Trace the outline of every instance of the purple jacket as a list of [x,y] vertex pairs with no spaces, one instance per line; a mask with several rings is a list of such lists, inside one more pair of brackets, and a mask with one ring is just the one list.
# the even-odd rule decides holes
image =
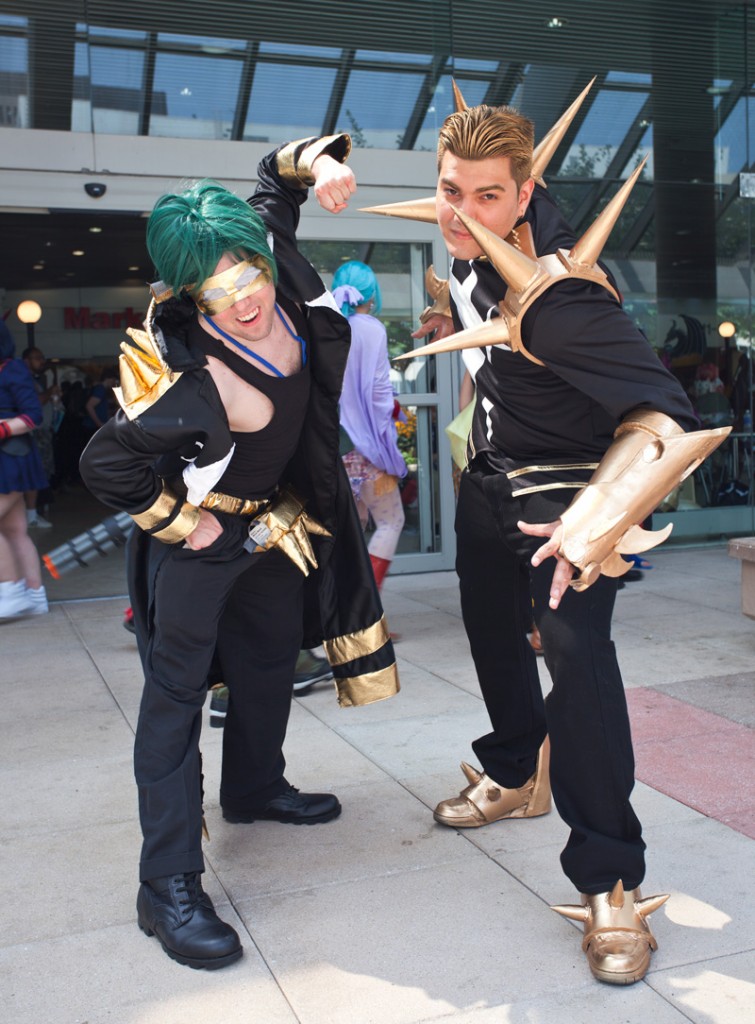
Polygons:
[[376,317],[364,314],[355,314],[349,318],[352,336],[340,402],[340,420],[358,452],[379,469],[401,478],[407,474],[406,464],[397,446],[397,435],[393,418],[394,396],[390,380],[386,330]]

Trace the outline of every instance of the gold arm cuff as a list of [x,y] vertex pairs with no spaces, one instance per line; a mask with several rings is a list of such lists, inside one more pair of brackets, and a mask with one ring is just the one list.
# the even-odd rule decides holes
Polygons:
[[[147,509],[131,516],[137,526],[146,531],[151,531],[169,518],[174,511],[179,499],[167,486],[163,485],[163,490],[153,504]],[[199,509],[185,501],[177,516],[163,528],[150,534],[165,543],[175,543],[185,538],[195,527],[199,520]]]
[[377,622],[363,630],[336,638],[324,640],[323,644],[330,664],[334,666],[348,663],[357,659],[373,653],[382,648],[388,641],[390,636],[385,617],[384,615]]
[[308,143],[297,157],[297,152],[303,140],[287,144],[277,155],[277,164],[279,173],[286,183],[302,187],[308,187],[314,184],[314,178],[312,168],[315,161],[321,154],[326,153],[341,163],[345,163],[351,151],[351,138],[346,132],[321,138]]
[[358,676],[335,680],[339,707],[361,706],[389,698],[399,692],[400,686],[395,663],[388,667],[374,672]]
[[185,502],[176,518],[164,529],[151,535],[164,543],[173,544],[185,539],[197,527],[200,517],[200,513],[198,508]]

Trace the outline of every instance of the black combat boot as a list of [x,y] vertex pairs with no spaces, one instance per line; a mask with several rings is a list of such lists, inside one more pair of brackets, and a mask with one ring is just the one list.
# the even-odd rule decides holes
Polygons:
[[200,873],[187,873],[142,882],[137,899],[138,925],[149,936],[156,935],[168,956],[180,963],[195,968],[217,969],[232,963],[242,956],[243,951],[237,932],[218,917],[210,897],[202,890]]

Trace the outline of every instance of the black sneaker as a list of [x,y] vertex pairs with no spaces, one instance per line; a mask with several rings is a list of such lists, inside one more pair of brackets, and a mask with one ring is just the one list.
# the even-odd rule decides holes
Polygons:
[[233,963],[242,956],[243,950],[237,932],[219,918],[209,897],[203,892],[199,873],[186,873],[142,882],[137,899],[138,926],[148,936],[156,935],[167,955],[178,962],[193,968],[217,969]]
[[306,692],[318,682],[332,679],[333,673],[327,658],[316,656],[312,651],[304,649],[300,652],[297,662],[294,676],[293,691],[295,695],[300,695]]

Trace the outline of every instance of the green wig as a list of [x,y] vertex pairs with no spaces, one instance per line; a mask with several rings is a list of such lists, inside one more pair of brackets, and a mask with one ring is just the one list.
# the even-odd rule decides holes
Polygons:
[[211,276],[224,253],[232,253],[242,260],[258,254],[269,264],[273,281],[277,284],[277,265],[268,243],[265,225],[257,213],[243,200],[215,181],[206,178],[195,183],[182,193],[165,195],[158,199],[148,220],[146,236],[147,247],[159,278],[172,288],[175,295],[188,286],[199,284]]

